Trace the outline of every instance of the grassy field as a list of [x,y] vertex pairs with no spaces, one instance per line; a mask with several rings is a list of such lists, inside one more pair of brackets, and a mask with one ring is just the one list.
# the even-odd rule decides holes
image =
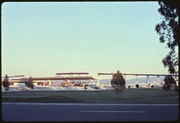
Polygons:
[[122,98],[118,98],[117,94],[116,94],[115,90],[97,91],[31,91],[11,92],[2,92],[2,102],[34,102],[47,103],[45,102],[52,103],[104,103],[108,104],[106,103],[133,104],[172,104],[179,104],[178,99],[179,97],[178,92],[174,91],[176,90],[171,90],[166,93],[165,91],[161,89],[151,88],[141,88],[137,89],[126,89],[122,94]]

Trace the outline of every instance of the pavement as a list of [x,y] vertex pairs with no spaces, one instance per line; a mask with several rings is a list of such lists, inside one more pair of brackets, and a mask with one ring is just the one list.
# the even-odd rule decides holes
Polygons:
[[7,103],[3,102],[2,105],[2,120],[5,121],[179,121],[179,105],[177,104],[102,104],[70,103]]

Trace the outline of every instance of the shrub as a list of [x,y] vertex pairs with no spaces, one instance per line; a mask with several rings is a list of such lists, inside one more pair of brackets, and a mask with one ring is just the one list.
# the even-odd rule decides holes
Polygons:
[[8,91],[9,89],[10,83],[8,79],[9,77],[6,75],[3,82],[3,86],[5,89],[5,91]]
[[139,88],[139,84],[136,84],[136,88]]
[[27,87],[33,89],[34,89],[34,86],[32,77],[29,77],[29,79],[27,83],[26,84]]

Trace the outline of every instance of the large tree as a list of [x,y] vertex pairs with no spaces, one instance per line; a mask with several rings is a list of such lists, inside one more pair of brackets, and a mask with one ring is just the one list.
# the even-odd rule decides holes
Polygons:
[[126,82],[125,84],[125,79],[124,79],[122,74],[121,74],[118,70],[116,74],[113,74],[113,76],[111,80],[111,86],[114,87],[118,95],[118,98],[120,94],[122,97],[122,92],[125,87]]
[[155,29],[159,35],[160,37],[159,39],[161,43],[165,43],[165,41],[167,46],[170,50],[170,51],[162,61],[165,67],[168,67],[168,71],[172,74],[178,73],[179,69],[178,70],[179,60],[178,53],[178,48],[180,43],[179,38],[180,34],[179,29],[179,16],[180,8],[178,5],[178,0],[162,0],[158,1],[159,5],[160,5],[160,9],[159,7],[158,11],[163,17],[163,18],[162,22],[156,25]]

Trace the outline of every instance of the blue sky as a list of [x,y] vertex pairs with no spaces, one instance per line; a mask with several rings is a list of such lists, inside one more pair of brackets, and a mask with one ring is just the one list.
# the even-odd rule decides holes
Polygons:
[[2,64],[2,75],[8,74],[9,75],[18,75],[22,74],[28,76],[55,76],[55,73],[60,72],[89,72],[93,77],[99,72],[115,72],[119,70],[123,73],[168,73],[167,68],[164,67],[161,61],[169,51],[165,46],[166,45],[159,42],[159,37],[154,28],[157,23],[161,22],[161,15],[156,11],[159,7],[158,2],[57,2],[33,2],[6,2],[2,4]]

